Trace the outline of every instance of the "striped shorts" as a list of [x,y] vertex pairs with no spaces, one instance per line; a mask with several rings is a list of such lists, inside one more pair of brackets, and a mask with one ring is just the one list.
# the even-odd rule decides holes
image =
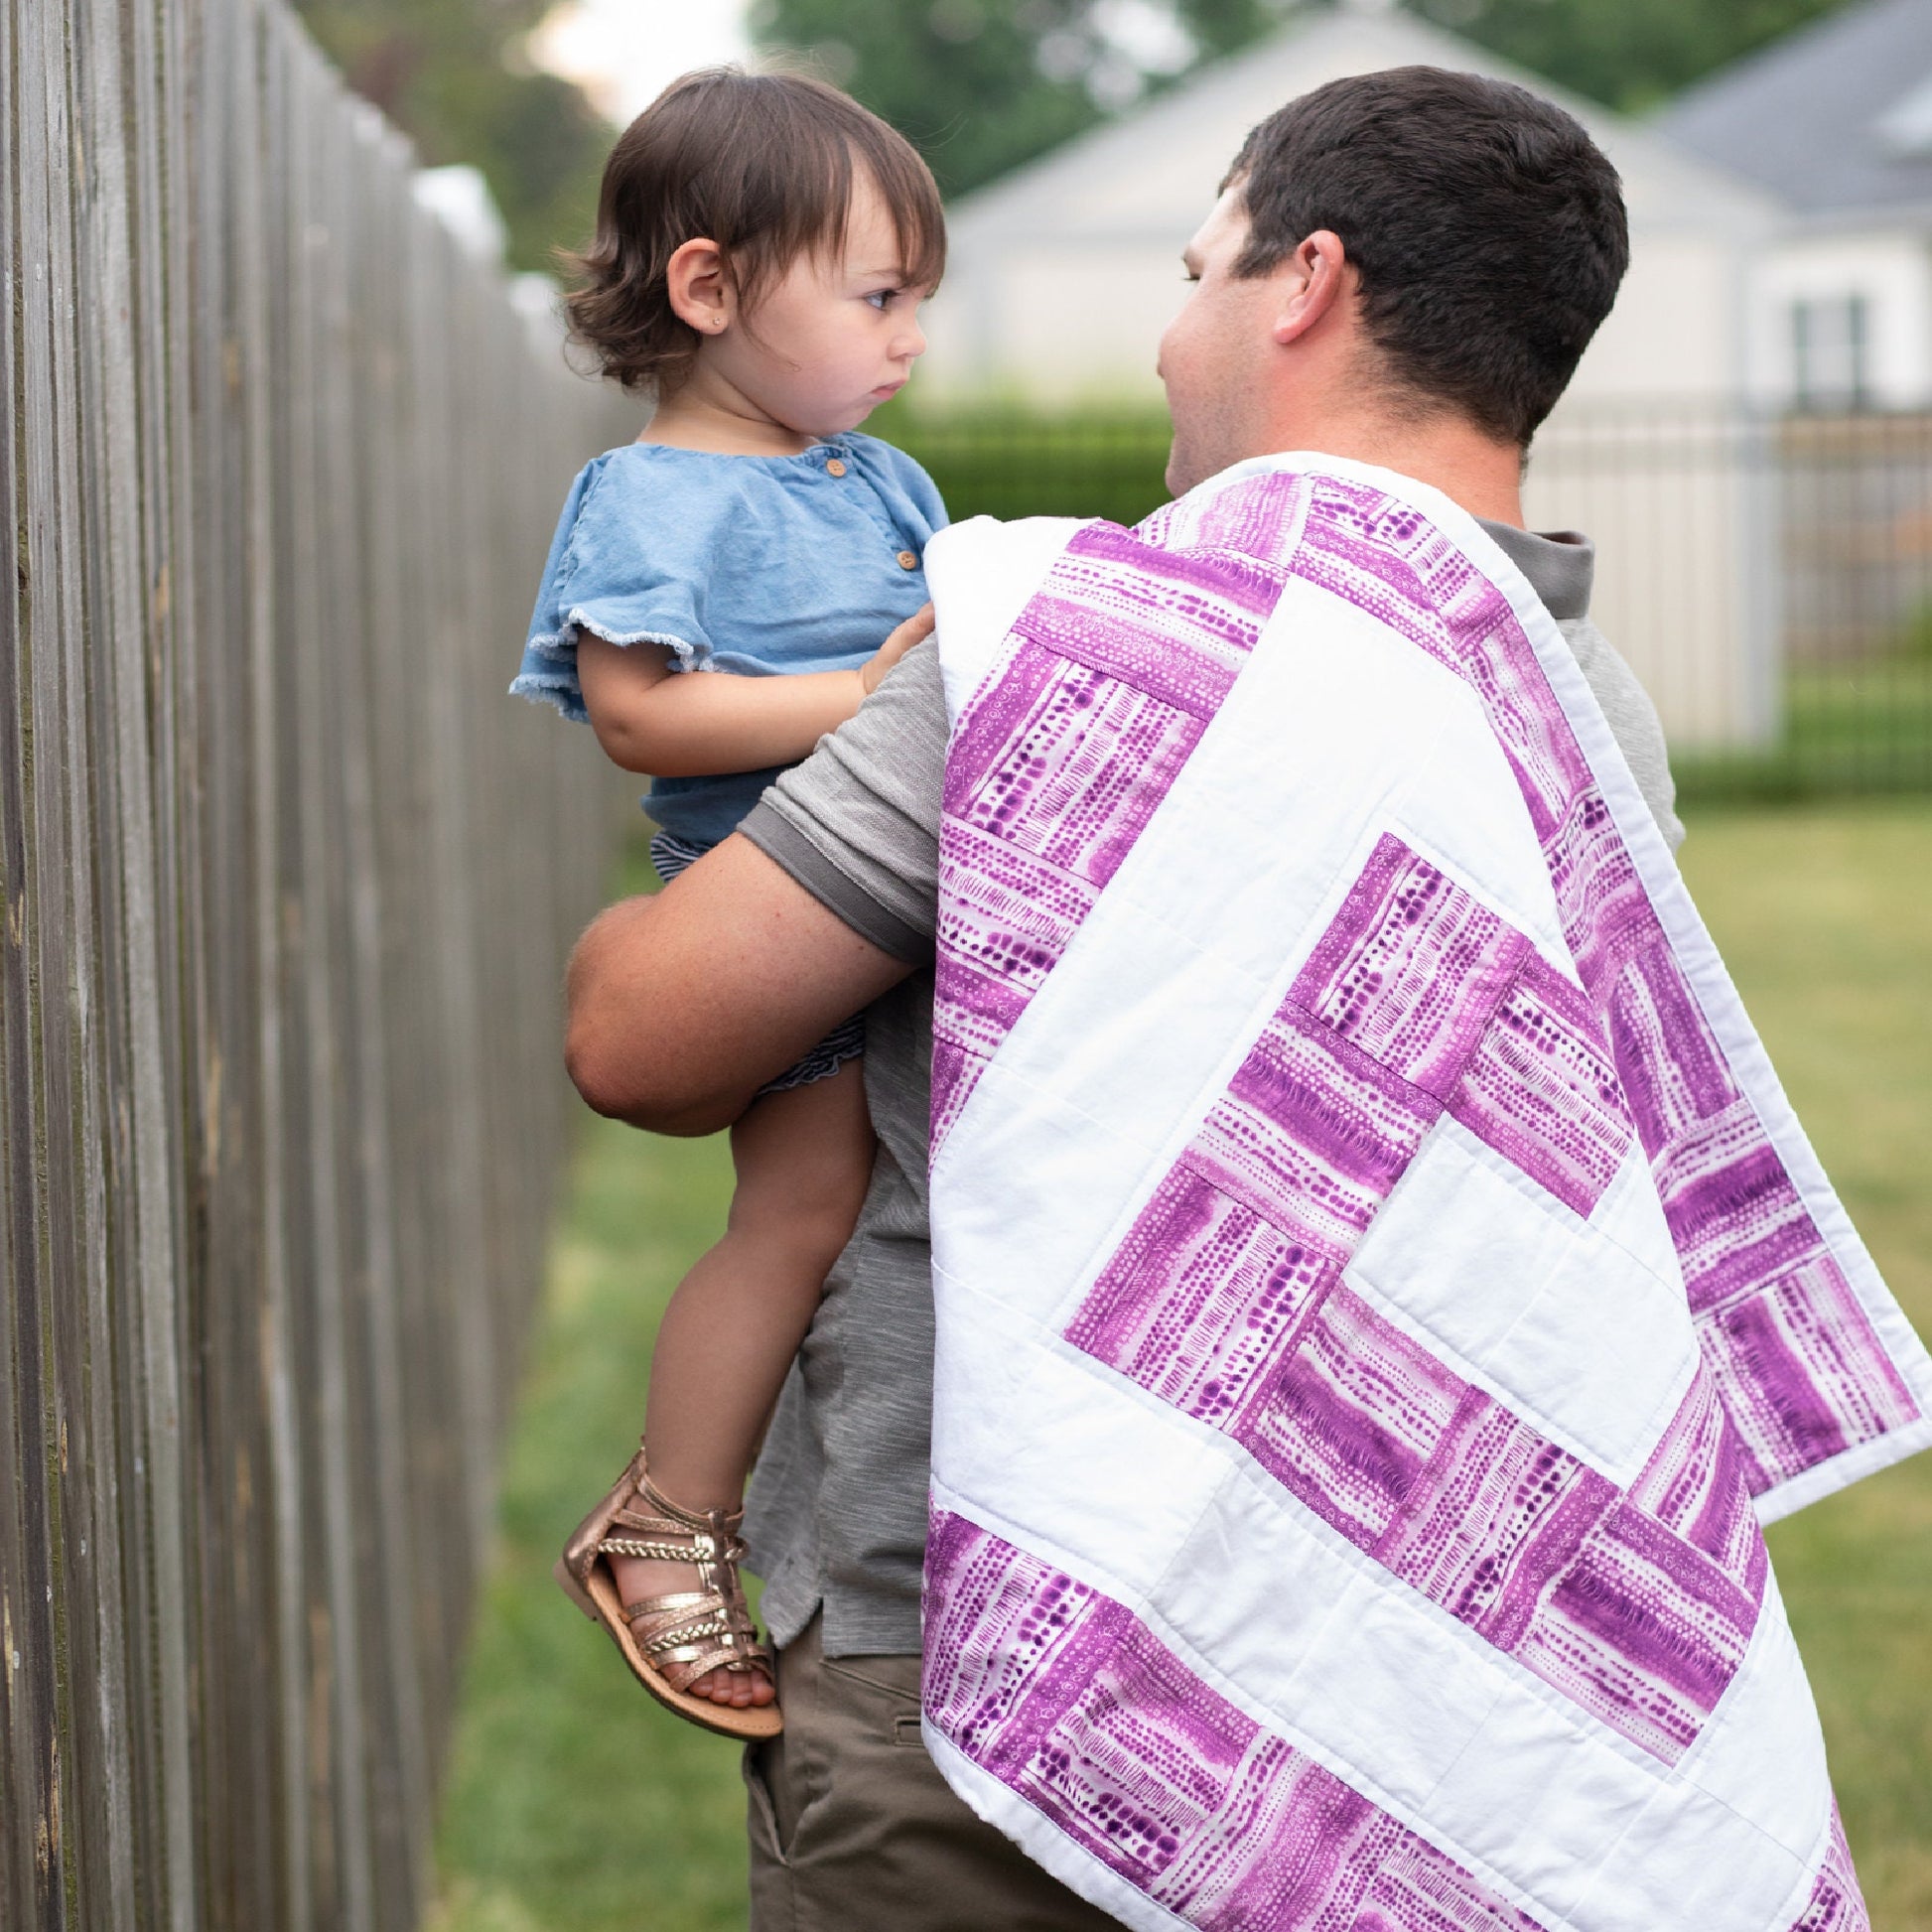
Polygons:
[[[840,1025],[791,1067],[759,1090],[759,1096],[797,1089],[831,1077],[847,1062],[863,1055],[865,1043],[865,1025],[863,1012]],[[650,840],[649,853],[661,881],[667,884],[711,849],[659,831]]]

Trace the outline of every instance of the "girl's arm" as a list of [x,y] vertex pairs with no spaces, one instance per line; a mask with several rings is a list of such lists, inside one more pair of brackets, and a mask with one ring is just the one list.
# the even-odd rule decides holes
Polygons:
[[645,644],[621,646],[580,630],[577,649],[578,676],[592,725],[603,751],[622,769],[660,777],[719,774],[790,763],[806,756],[819,739],[850,718],[895,662],[934,628],[931,605],[896,628],[881,649],[859,670],[760,676],[672,672],[669,647]]

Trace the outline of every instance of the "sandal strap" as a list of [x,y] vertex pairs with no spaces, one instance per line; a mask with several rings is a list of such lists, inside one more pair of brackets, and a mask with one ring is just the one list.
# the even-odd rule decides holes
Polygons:
[[[624,1555],[657,1557],[668,1561],[703,1562],[718,1558],[734,1563],[743,1561],[749,1549],[737,1531],[743,1512],[711,1512],[708,1517],[678,1510],[669,1515],[653,1515],[635,1509],[620,1508],[611,1517],[611,1528],[600,1542],[600,1549]],[[662,1547],[648,1550],[632,1547],[643,1542]]]
[[710,1516],[693,1520],[680,1511],[676,1516],[624,1507],[615,1510],[610,1519],[611,1526],[721,1542],[738,1540],[737,1531],[744,1512],[712,1512]]
[[666,1498],[646,1477],[639,1477],[634,1494],[642,1505],[617,1508],[598,1547],[601,1554],[688,1564],[696,1569],[702,1589],[715,1595],[747,1643],[755,1637],[737,1569],[749,1552],[739,1532],[744,1510],[690,1511]]
[[707,1532],[720,1537],[735,1537],[743,1523],[744,1509],[699,1511],[688,1510],[667,1498],[645,1474],[638,1483],[638,1493],[646,1504],[675,1526],[694,1531]]
[[758,1642],[741,1597],[734,1603],[716,1592],[703,1590],[668,1593],[625,1604],[622,1612],[641,1651],[674,1690],[682,1690],[713,1669],[723,1668],[739,1675],[757,1669],[775,1682],[768,1650]]
[[743,1561],[748,1552],[744,1543],[735,1541],[720,1549],[713,1549],[709,1539],[685,1538],[681,1540],[661,1538],[607,1536],[598,1545],[600,1552],[639,1559],[698,1564],[719,1559],[735,1564]]

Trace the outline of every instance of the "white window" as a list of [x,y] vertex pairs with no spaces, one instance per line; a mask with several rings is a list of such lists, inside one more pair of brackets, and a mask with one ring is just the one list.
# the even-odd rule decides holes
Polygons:
[[1790,307],[1795,401],[1799,408],[1812,411],[1857,409],[1866,405],[1870,397],[1869,370],[1870,330],[1867,299],[1862,294],[1796,300]]

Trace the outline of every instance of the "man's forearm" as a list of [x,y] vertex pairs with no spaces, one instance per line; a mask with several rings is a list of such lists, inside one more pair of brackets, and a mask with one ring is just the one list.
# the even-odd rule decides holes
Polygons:
[[665,1134],[698,1136],[726,1126],[742,1113],[759,1086],[796,1061],[823,1035],[912,970],[857,935],[748,840],[734,835],[653,897],[624,900],[599,916],[580,939],[569,970],[566,1065],[582,1096],[597,1112]]
[[675,1012],[666,1007],[664,979],[655,952],[654,915],[660,910],[661,895],[623,900],[603,912],[581,937],[571,959],[567,980],[566,1069],[585,1101],[598,1113],[668,1135],[702,1135],[726,1126],[743,1110],[743,1098],[735,1107],[721,1080],[703,1081],[698,1067],[680,1068]]

